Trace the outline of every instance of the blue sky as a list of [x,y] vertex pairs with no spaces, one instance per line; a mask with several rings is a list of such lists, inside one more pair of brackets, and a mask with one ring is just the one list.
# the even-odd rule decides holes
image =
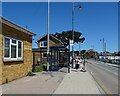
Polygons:
[[[102,42],[100,42],[100,39],[105,38],[105,41],[107,45],[107,51],[113,52],[118,50],[118,3],[113,2],[109,3],[111,2],[86,2],[77,3],[79,2],[75,3],[75,10],[74,21],[75,19],[74,28],[75,30],[81,32],[82,34],[81,38],[82,37],[84,37],[86,38],[85,42],[81,44],[81,49],[89,49],[93,48],[99,52],[103,50],[102,46]],[[2,16],[3,16],[8,19],[19,25],[23,27],[28,26],[28,29],[37,34],[38,35],[34,37],[33,43],[33,47],[37,47],[36,43],[35,42],[37,39],[46,33],[47,33],[47,2],[34,2],[36,3],[30,2],[32,3],[28,2],[24,3],[20,2],[15,3],[13,2],[8,3],[6,2],[2,3]],[[71,19],[72,21],[72,3],[70,2],[65,3],[65,2],[60,3],[58,2],[53,2],[51,3],[50,4],[50,33],[60,32],[64,31],[71,30],[72,26]],[[82,6],[83,10],[78,10],[76,6],[80,4]],[[78,44],[75,44],[75,50],[78,50]]]

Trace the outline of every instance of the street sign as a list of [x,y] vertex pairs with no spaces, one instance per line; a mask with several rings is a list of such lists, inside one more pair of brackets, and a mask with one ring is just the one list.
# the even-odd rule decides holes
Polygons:
[[70,42],[70,46],[73,46],[73,40],[68,41]]

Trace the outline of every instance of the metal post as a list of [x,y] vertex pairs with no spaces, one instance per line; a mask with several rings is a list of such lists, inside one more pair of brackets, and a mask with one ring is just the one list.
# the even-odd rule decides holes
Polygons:
[[106,42],[104,43],[105,51],[105,58],[106,56]]
[[105,50],[104,49],[105,48],[104,45],[104,37],[103,39],[103,54]]
[[50,12],[50,9],[49,11],[50,4],[49,0],[48,1],[48,24],[47,28],[48,26],[47,33],[47,71],[49,71],[49,34],[50,28],[49,25],[50,27],[49,23],[50,15],[49,16]]
[[81,46],[81,42],[79,42],[79,54],[80,56]]
[[104,44],[105,48],[105,53],[106,51],[106,41]]
[[73,69],[73,65],[74,53],[74,0],[72,0],[72,38],[73,42],[72,51],[72,67]]
[[68,68],[68,73],[70,73],[70,40],[69,42],[69,47],[68,50],[69,48],[68,52],[69,56]]

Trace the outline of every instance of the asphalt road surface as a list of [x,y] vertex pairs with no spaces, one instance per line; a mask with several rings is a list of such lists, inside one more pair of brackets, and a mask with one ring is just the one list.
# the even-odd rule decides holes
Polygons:
[[118,69],[117,67],[113,67],[104,63],[99,62],[94,60],[88,60],[88,63],[86,63],[86,69],[91,73],[95,80],[105,93],[106,94],[110,94],[108,95],[112,94],[110,95],[114,94],[118,94],[120,92],[119,89],[118,79],[120,76],[118,74]]

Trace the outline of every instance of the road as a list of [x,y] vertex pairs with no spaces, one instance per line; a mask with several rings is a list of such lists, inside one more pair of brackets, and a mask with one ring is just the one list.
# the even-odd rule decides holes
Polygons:
[[113,67],[104,63],[99,62],[94,60],[88,60],[88,63],[86,65],[86,69],[91,73],[95,80],[105,93],[106,94],[118,94],[120,91],[118,91],[119,87],[118,86],[118,78],[119,76],[120,77],[119,75],[118,77],[118,69],[117,67]]

